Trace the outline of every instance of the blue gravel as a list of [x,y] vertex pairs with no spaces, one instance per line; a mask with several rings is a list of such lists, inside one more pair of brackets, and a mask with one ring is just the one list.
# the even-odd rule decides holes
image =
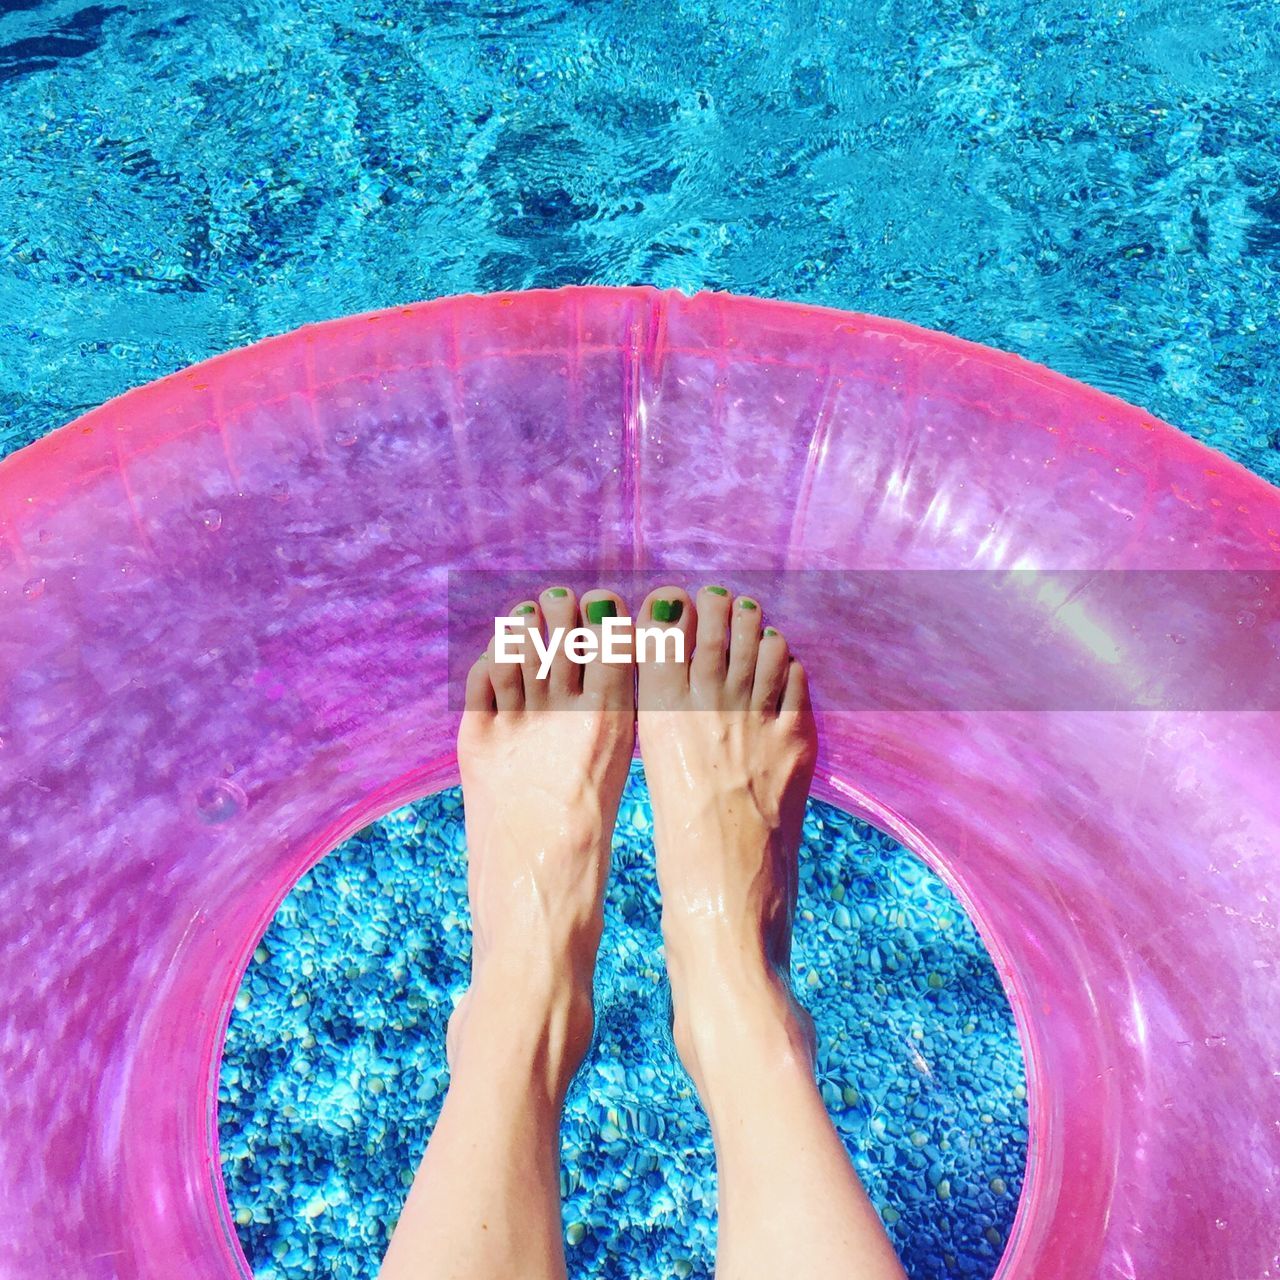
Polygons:
[[[220,1153],[233,1219],[258,1280],[372,1277],[444,1097],[446,1020],[466,983],[470,951],[461,796],[453,789],[403,808],[355,836],[305,876],[281,906],[244,978],[229,1031],[220,1082]],[[831,807],[814,801],[807,815],[793,976],[820,1032],[818,1072],[827,1107],[914,1280],[991,1276],[1011,1225],[1021,1187],[1026,1141],[1025,1076],[1011,1014],[993,967],[972,925],[942,882],[896,841]],[[709,1129],[670,1042],[646,786],[637,766],[622,802],[598,973],[596,1042],[570,1093],[562,1135],[564,1214],[571,1274],[608,1280],[710,1275],[715,1242],[715,1176]]]

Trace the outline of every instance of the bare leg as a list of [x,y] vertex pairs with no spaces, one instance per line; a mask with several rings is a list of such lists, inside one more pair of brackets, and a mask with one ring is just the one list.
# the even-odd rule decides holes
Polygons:
[[[484,658],[471,670],[458,748],[465,804],[474,941],[471,986],[449,1024],[451,1082],[441,1113],[384,1260],[380,1280],[563,1280],[565,1270],[559,1195],[559,1126],[565,1091],[592,1037],[592,976],[600,936],[611,836],[635,741],[631,666],[573,664],[560,653],[544,681],[536,680],[536,661],[509,667]],[[580,608],[571,593],[553,587],[526,614],[530,626],[577,626]],[[583,599],[582,621],[589,601],[618,598],[593,591]]]
[[709,1116],[716,1150],[720,1202],[718,1280],[830,1280],[901,1280],[904,1272],[827,1115],[813,1076],[812,1023],[791,994],[788,969],[802,819],[816,757],[816,731],[803,671],[777,632],[763,632],[756,603],[704,587],[695,608],[684,592],[669,587],[650,594],[637,621],[651,625],[654,601],[679,602],[687,650],[697,634],[689,663],[639,666],[639,734],[652,799],[667,961],[674,999],[676,1044]]

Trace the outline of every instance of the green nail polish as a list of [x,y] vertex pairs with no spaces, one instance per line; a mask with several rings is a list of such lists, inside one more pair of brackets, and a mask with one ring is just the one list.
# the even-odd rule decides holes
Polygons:
[[654,621],[667,623],[676,622],[683,616],[683,601],[678,600],[657,600],[652,603],[652,616]]
[[708,586],[704,589],[710,593],[720,596],[727,596],[729,593],[727,588],[720,586]]
[[553,598],[562,598],[568,595],[568,589],[561,587],[555,587],[547,590],[547,595]]
[[763,634],[766,636],[774,636],[778,635],[778,631],[772,627],[765,627]]
[[746,598],[741,598],[738,603],[740,608],[747,610],[755,610],[759,607],[756,602]]
[[523,616],[535,613],[535,606],[531,604],[522,604],[514,610],[514,616]]
[[600,624],[605,618],[617,616],[617,607],[614,601],[606,599],[601,599],[588,602],[585,611],[588,622],[592,624]]

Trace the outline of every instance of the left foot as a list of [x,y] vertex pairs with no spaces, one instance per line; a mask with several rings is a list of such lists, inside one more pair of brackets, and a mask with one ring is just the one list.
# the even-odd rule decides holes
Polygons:
[[[635,743],[632,664],[574,663],[559,648],[544,679],[537,679],[538,658],[528,640],[521,665],[499,664],[488,650],[470,670],[458,743],[468,851],[468,888],[474,936],[471,986],[449,1024],[449,1051],[451,1062],[473,1016],[486,1016],[538,1023],[546,1042],[541,1047],[553,1090],[564,1089],[588,1048],[592,1032],[592,976],[603,923],[602,911],[612,834]],[[604,590],[591,591],[579,602],[566,588],[549,588],[511,611],[533,628],[597,626],[601,607],[626,614],[620,598]]]

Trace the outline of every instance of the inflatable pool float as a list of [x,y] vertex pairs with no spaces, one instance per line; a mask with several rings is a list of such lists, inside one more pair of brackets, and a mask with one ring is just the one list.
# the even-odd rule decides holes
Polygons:
[[1280,988],[1274,891],[1280,859],[1274,572],[1280,565],[1280,491],[1141,411],[1022,360],[884,319],[743,298],[625,289],[580,288],[445,300],[319,325],[218,358],[120,397],[0,464],[0,804],[4,1017],[0,1040],[0,1258],[5,1276],[130,1280],[248,1275],[222,1194],[214,1121],[217,1064],[233,998],[258,936],[297,877],[346,836],[398,805],[456,781],[449,667],[450,604],[464,569],[698,581],[773,574],[771,612],[810,665],[823,710],[819,795],[879,825],[926,858],[955,890],[985,936],[1013,1006],[1028,1068],[1030,1133],[1026,1187],[998,1275],[1036,1280],[1142,1276],[1237,1280],[1278,1275]]

